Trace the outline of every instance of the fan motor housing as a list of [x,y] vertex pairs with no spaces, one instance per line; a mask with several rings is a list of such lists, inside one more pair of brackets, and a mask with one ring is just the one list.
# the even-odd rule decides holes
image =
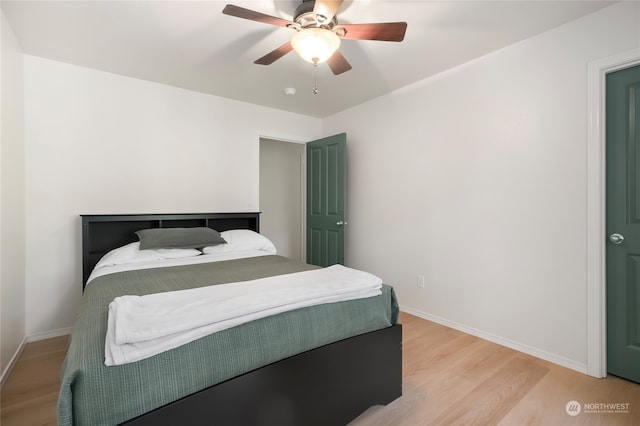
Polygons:
[[304,0],[296,9],[294,15],[294,21],[302,28],[310,28],[314,27],[323,28],[331,30],[338,24],[335,15],[329,23],[324,15],[317,15],[314,19],[313,12],[315,5],[315,0]]
[[303,0],[301,4],[297,6],[296,10],[295,11],[295,19],[293,20],[296,20],[302,15],[306,13],[312,12],[315,6],[315,0]]

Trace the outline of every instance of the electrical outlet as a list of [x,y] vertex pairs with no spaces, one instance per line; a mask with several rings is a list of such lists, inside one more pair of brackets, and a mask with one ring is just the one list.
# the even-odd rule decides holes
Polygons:
[[426,287],[425,286],[425,277],[422,275],[418,275],[417,278],[417,287],[422,288]]

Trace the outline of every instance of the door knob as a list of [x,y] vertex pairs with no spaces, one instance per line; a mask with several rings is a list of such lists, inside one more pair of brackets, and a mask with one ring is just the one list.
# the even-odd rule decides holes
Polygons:
[[616,233],[614,233],[609,236],[609,238],[610,242],[616,245],[617,245],[621,244],[624,240],[624,236],[622,234]]
[[335,224],[338,226],[342,226],[347,224],[348,223],[343,221],[339,221]]

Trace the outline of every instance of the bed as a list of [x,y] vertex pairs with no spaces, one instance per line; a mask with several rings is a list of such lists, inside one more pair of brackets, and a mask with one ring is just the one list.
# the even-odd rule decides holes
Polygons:
[[59,425],[110,424],[159,425],[345,425],[373,405],[389,403],[402,395],[402,330],[397,321],[398,306],[392,288],[385,285],[380,296],[304,308],[271,316],[221,331],[140,361],[107,367],[104,358],[107,306],[114,297],[124,294],[148,294],[210,284],[183,283],[184,274],[196,277],[206,276],[213,284],[249,280],[310,270],[314,268],[273,254],[203,263],[159,267],[100,276],[87,283],[96,264],[111,250],[137,241],[136,231],[142,229],[207,227],[221,232],[242,229],[259,232],[259,213],[209,213],[205,214],[99,215],[81,215],[82,229],[83,301],[70,340],[70,347],[63,369],[58,406]]

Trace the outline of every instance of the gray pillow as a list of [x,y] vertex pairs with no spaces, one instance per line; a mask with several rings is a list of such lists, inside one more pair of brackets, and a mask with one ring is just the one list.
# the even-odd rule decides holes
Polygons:
[[157,228],[140,230],[136,232],[140,240],[140,250],[149,249],[172,248],[200,248],[227,243],[216,230],[205,227],[193,227],[191,228]]

